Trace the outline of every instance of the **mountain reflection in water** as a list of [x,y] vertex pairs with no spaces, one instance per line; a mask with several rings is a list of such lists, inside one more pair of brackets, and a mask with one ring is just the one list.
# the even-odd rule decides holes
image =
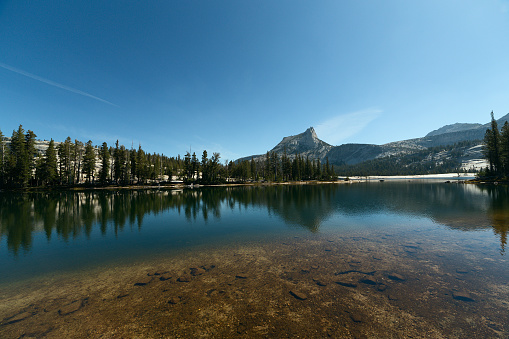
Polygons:
[[323,221],[337,214],[349,216],[362,215],[369,213],[392,213],[424,217],[457,230],[470,231],[492,228],[500,238],[502,253],[506,246],[509,227],[509,189],[504,186],[484,186],[420,182],[364,183],[346,185],[291,185],[205,188],[176,190],[120,190],[68,191],[35,193],[0,192],[0,236],[3,241],[5,237],[9,252],[17,256],[21,248],[24,252],[30,251],[34,232],[44,231],[49,242],[55,235],[65,240],[90,236],[94,228],[99,228],[102,234],[113,231],[115,235],[124,230],[127,225],[142,230],[144,217],[172,211],[184,216],[189,223],[201,218],[205,224],[209,219],[220,220],[226,209],[266,209],[268,214],[281,217],[285,224],[303,227],[311,232],[318,232]]

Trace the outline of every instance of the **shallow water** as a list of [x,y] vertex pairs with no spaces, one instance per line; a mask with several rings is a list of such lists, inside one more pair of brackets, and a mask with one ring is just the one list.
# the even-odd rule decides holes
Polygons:
[[45,193],[0,193],[0,338],[22,337],[272,337],[509,337],[509,264],[505,255],[506,235],[509,228],[509,195],[507,187],[491,187],[433,182],[402,182],[313,185],[289,185],[262,187],[212,188],[176,190],[100,191]]

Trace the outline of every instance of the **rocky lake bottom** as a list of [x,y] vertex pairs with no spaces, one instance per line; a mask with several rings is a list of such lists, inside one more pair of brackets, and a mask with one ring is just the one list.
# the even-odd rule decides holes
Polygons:
[[424,229],[394,229],[389,231],[381,229],[333,233],[289,235],[262,241],[247,241],[220,246],[198,246],[170,256],[161,256],[121,266],[115,265],[9,284],[0,289],[0,338],[298,338],[468,338],[509,338],[509,291],[506,257],[491,250],[494,244],[465,235],[448,238],[442,233]]

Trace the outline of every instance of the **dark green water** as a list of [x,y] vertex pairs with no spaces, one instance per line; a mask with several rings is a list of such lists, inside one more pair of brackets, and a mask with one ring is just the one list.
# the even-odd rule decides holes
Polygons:
[[12,282],[44,275],[80,270],[104,265],[121,264],[162,256],[169,256],[181,250],[196,247],[202,250],[235,243],[258,242],[290,236],[318,237],[323,234],[361,232],[367,237],[375,230],[410,238],[418,233],[422,237],[425,231],[435,237],[463,242],[470,254],[489,255],[504,255],[509,224],[509,192],[507,187],[482,186],[423,182],[385,182],[347,185],[293,185],[262,187],[210,188],[175,190],[136,190],[34,193],[0,192],[0,283]]

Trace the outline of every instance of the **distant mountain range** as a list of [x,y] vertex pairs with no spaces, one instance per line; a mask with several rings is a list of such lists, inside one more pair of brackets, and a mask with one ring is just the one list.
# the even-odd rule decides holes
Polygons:
[[[392,142],[383,145],[365,144],[345,144],[338,146],[333,146],[319,139],[313,127],[308,128],[305,132],[292,136],[284,137],[282,141],[269,151],[280,155],[287,154],[291,159],[298,155],[312,159],[319,159],[322,163],[328,159],[329,163],[336,166],[353,165],[376,159],[381,159],[389,157],[401,157],[416,154],[423,158],[414,161],[423,161],[431,156],[425,150],[433,150],[432,157],[438,162],[442,160],[454,158],[461,163],[463,168],[469,169],[473,168],[478,169],[486,165],[482,154],[482,146],[485,133],[490,126],[489,122],[485,124],[469,123],[457,123],[444,126],[429,133],[425,137]],[[256,161],[265,160],[265,153],[241,158],[236,161],[250,160],[252,158]],[[500,129],[509,118],[509,113],[497,120]],[[444,152],[437,154],[436,148],[444,145]]]

